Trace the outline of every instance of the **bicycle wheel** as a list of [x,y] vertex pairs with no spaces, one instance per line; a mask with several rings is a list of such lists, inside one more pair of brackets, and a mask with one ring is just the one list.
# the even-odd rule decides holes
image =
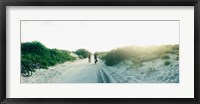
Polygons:
[[27,77],[31,76],[32,75],[32,71],[31,71],[27,68],[23,66],[20,68],[22,68],[21,71],[22,76]]
[[24,69],[22,70],[21,71],[22,76],[27,77],[29,76],[29,71],[25,69],[24,71]]

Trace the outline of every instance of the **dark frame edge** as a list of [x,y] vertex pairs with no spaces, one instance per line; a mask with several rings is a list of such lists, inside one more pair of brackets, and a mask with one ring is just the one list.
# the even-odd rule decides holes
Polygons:
[[197,0],[47,0],[49,1],[45,0],[6,0],[6,5],[11,6],[13,5],[18,6],[193,6],[199,1]]
[[[63,4],[53,2],[49,3],[38,2],[32,3],[34,2],[10,2],[0,1],[0,17],[2,17],[0,20],[0,46],[0,62],[1,60],[0,67],[0,100],[1,104],[11,104],[9,103],[16,104],[27,104],[27,103],[31,104],[35,103],[44,104],[62,104],[66,103],[66,101],[71,104],[88,104],[99,103],[97,104],[107,103],[124,104],[133,104],[133,102],[129,102],[124,100],[124,102],[117,101],[119,100],[112,99],[112,103],[111,100],[96,102],[95,103],[95,99],[97,101],[101,99],[95,98],[91,100],[87,99],[88,100],[80,99],[76,102],[75,103],[75,99],[71,99],[67,100],[63,99],[54,99],[46,98],[48,99],[38,98],[34,99],[36,98],[31,99],[27,98],[19,98],[21,99],[13,98],[6,98],[6,70],[2,70],[7,68],[6,67],[6,14],[6,6],[14,5],[21,6],[34,6],[32,5],[42,6],[42,5],[46,6],[53,5],[51,6],[58,5],[66,5],[65,3]],[[192,2],[190,2],[190,4],[185,6],[194,6],[194,33],[195,37],[194,40],[194,67],[198,69],[199,69],[200,65],[198,62],[199,62],[200,55],[199,54],[200,50],[199,45],[200,44],[198,40],[200,40],[200,2],[199,0],[195,0]],[[141,102],[141,99],[136,99],[135,103],[140,104],[159,104],[162,102],[162,104],[200,104],[200,99],[199,95],[200,93],[199,86],[200,88],[200,83],[198,83],[200,79],[200,71],[198,70],[194,70],[195,74],[194,78],[199,80],[194,80],[195,85],[194,88],[196,92],[194,92],[194,97],[196,97],[192,100],[190,99],[186,99],[180,102],[175,100],[168,101],[167,99],[162,101],[166,101],[165,103],[160,100],[155,102],[155,100],[151,99],[147,99],[147,101]],[[169,3],[169,4],[163,6],[173,6],[173,5]],[[78,2],[75,2],[67,5],[72,5]],[[79,5],[81,6],[85,6],[85,4],[83,5]],[[99,6],[101,5],[97,5],[95,6]],[[155,4],[153,5],[150,6],[154,6]],[[156,4],[157,5],[156,6],[160,4]],[[179,4],[182,5],[184,4]]]
[[0,43],[0,63],[1,61],[0,66],[1,66],[0,75],[0,93],[1,91],[0,96],[0,100],[1,102],[5,100],[6,98],[6,70],[4,70],[2,69],[6,69],[6,35],[3,34],[6,34],[6,21],[4,21],[6,18],[6,6],[4,1],[0,1],[0,17],[2,17],[2,19],[0,19],[0,40],[1,38]]
[[[200,81],[200,73],[199,69],[200,67],[199,60],[200,56],[199,54],[200,50],[199,46],[200,44],[199,39],[200,41],[200,0],[196,0],[197,2],[194,6],[194,38],[195,36],[194,41],[194,68],[196,68],[199,70],[194,70],[194,79],[198,79],[198,80],[194,80],[194,91],[197,91],[194,94],[194,96],[198,103],[200,103],[200,88],[199,90],[200,85],[199,81]],[[196,55],[196,59],[195,57]]]

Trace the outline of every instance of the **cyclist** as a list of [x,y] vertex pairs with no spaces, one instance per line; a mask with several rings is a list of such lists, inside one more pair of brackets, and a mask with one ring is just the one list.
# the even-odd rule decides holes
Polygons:
[[94,58],[95,64],[98,62],[97,57],[97,53],[95,51]]

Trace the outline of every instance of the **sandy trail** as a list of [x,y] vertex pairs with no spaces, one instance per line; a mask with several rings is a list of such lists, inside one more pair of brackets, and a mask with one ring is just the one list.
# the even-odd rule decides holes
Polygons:
[[101,64],[100,63],[96,64],[92,63],[89,64],[87,59],[83,59],[85,60],[80,60],[70,64],[65,64],[63,65],[65,68],[66,69],[65,72],[63,72],[59,78],[55,80],[55,82],[60,83],[96,83],[100,82],[98,80],[98,73],[100,69]]
[[82,59],[84,60],[79,60],[72,62],[68,62],[51,67],[50,66],[48,70],[40,69],[42,70],[38,70],[30,77],[21,77],[21,83],[103,83],[105,80],[102,79],[102,75],[100,73],[101,68],[105,66],[103,62],[102,61],[98,59],[99,60],[97,64],[94,64],[94,60],[92,58],[91,63],[88,63],[88,59]]

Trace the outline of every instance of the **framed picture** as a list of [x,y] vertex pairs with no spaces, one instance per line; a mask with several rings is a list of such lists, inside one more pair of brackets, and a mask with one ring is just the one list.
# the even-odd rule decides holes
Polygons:
[[199,51],[199,14],[200,2],[197,0],[144,0],[99,0],[95,1],[91,0],[47,0],[8,0],[0,2],[1,14],[0,24],[1,36],[0,50],[1,54],[1,79],[0,81],[1,85],[0,96],[2,104],[15,104],[50,103],[54,104],[73,103],[122,103],[145,104],[153,103],[170,104],[196,104],[200,103],[199,96]]

